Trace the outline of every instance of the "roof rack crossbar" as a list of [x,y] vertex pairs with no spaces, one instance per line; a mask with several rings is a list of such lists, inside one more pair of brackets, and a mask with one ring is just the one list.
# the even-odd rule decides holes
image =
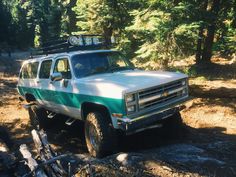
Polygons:
[[67,39],[64,37],[60,39],[48,41],[42,45],[42,48],[40,48],[34,51],[33,55],[40,55],[57,53],[62,52],[69,52],[79,50],[91,50],[98,49],[104,47],[108,47],[106,46],[104,41],[105,41],[102,36],[103,35],[99,35],[87,34],[89,35],[71,36],[68,38]]
[[65,43],[61,43],[59,44],[53,45],[46,47],[41,48],[40,50],[45,51],[54,49],[62,47],[65,47],[69,46],[68,42],[63,42]]

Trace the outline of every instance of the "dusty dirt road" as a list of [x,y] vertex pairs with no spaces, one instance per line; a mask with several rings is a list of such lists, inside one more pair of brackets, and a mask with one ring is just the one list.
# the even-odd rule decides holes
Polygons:
[[[93,171],[99,176],[192,176],[236,176],[236,78],[227,79],[215,78],[196,77],[190,79],[191,93],[194,97],[192,101],[186,103],[186,108],[181,113],[183,119],[186,124],[186,136],[177,138],[171,138],[166,136],[161,129],[156,129],[125,137],[120,140],[119,153],[110,156],[103,159],[92,159],[88,154],[85,144],[83,129],[83,125],[80,121],[69,127],[64,124],[62,120],[57,122],[57,125],[47,131],[50,144],[57,152],[62,153],[69,152],[73,154],[73,158],[77,159],[82,156],[94,161],[93,166]],[[24,143],[28,145],[33,149],[30,133],[30,126],[27,111],[22,106],[23,103],[19,102],[16,88],[17,78],[14,73],[0,75],[0,129],[6,129],[10,134],[12,141],[9,145],[10,152],[17,152],[20,144]],[[16,173],[12,170],[4,168],[4,165],[0,165],[0,176],[14,176]],[[81,176],[85,176],[87,172],[81,171],[76,175]],[[0,138],[4,141],[4,137],[0,130]],[[19,66],[15,66],[16,73]],[[11,66],[13,62],[9,62]],[[0,164],[2,159],[0,157]]]

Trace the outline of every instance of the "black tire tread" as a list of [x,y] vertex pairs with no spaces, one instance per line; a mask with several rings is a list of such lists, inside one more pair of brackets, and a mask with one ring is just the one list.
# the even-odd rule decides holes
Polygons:
[[[102,157],[111,153],[115,150],[116,146],[116,142],[117,138],[113,128],[112,127],[108,118],[103,116],[101,113],[97,112],[90,112],[89,114],[88,112],[87,118],[85,124],[85,137],[87,146],[89,151],[92,156],[97,157]],[[88,128],[89,124],[93,124],[95,126],[96,130],[99,135],[100,139],[99,149],[97,150],[95,150],[90,142],[89,136],[87,130],[88,132]]]

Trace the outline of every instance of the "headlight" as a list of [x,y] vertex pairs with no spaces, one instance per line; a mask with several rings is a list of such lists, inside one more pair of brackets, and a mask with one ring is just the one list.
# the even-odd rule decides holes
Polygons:
[[128,106],[127,109],[128,112],[135,112],[135,105],[131,106]]
[[130,114],[136,112],[138,108],[136,106],[137,102],[136,98],[135,93],[133,94],[129,94],[125,95],[125,100],[127,108],[127,114]]
[[133,94],[128,94],[130,95],[126,95],[126,100],[127,104],[129,102],[131,102],[135,100],[135,95]]

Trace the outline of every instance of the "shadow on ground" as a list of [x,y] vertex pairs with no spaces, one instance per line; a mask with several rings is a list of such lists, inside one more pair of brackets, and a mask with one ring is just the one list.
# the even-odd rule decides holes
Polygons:
[[189,73],[194,73],[198,76],[204,76],[205,78],[209,78],[209,80],[216,79],[222,79],[226,80],[231,79],[236,79],[236,64],[227,64],[223,65],[214,63],[210,63],[208,64],[192,65],[189,71],[191,72]]
[[204,86],[192,84],[190,87],[190,91],[191,95],[192,95],[199,98],[236,98],[236,86],[235,84],[235,88],[227,88],[223,86],[218,88],[205,89]]
[[[124,166],[128,169],[141,170],[141,176],[154,176],[158,174],[160,166],[164,168],[173,174],[169,176],[175,176],[174,173],[179,173],[184,174],[188,173],[207,176],[231,177],[236,176],[236,135],[229,135],[224,133],[225,129],[221,127],[201,128],[186,127],[187,131],[185,137],[168,137],[162,129],[155,129],[120,138],[120,144],[119,151],[126,155],[125,161],[120,162],[116,159],[118,154],[112,155],[97,161],[102,166],[109,166],[108,171],[114,169],[120,172],[121,170],[120,166]],[[64,124],[65,117],[59,116],[52,127],[46,130],[48,135],[48,139],[52,146],[58,153],[63,153],[69,152],[73,154],[82,154],[89,156],[86,148],[83,127],[83,123],[78,121],[69,127]],[[12,123],[8,123],[0,125],[0,139],[6,143],[11,152],[18,152],[20,144],[26,143],[32,149],[34,149],[32,139],[30,133],[30,125],[22,124],[20,119],[16,119]],[[228,79],[231,78],[236,78],[236,69],[232,66],[219,65],[213,64],[210,70],[203,67],[198,70],[199,75],[207,77]],[[204,94],[195,94],[199,97],[210,98],[213,92],[217,93],[222,91],[231,93],[236,90],[222,87],[216,91],[212,90],[204,92]],[[235,104],[226,105],[226,100],[219,95],[212,98],[221,98],[217,100],[209,99],[209,105],[213,104],[221,106],[231,106],[235,111]],[[11,81],[1,81],[5,90],[15,87],[15,83]],[[208,98],[205,103],[201,103],[192,106],[200,106],[207,103]],[[5,94],[15,94],[15,91],[10,91]],[[11,141],[9,135],[4,132],[10,132]],[[112,175],[114,176],[121,173],[117,173]],[[165,176],[165,173],[158,175]],[[117,164],[118,168],[113,167]],[[235,100],[235,97],[229,99]],[[0,176],[2,174],[0,168]],[[108,174],[103,176],[109,176]],[[198,89],[201,90],[200,86]],[[0,163],[2,163],[1,158]]]
[[[165,166],[171,169],[172,172],[185,174],[190,173],[209,176],[235,176],[236,166],[236,135],[228,135],[223,133],[225,129],[220,127],[206,128],[195,129],[197,128],[186,127],[186,136],[182,137],[168,137],[162,129],[155,129],[124,137],[120,141],[120,152],[127,154],[127,164],[134,169],[141,169],[144,171],[150,171],[150,169],[155,169],[158,165]],[[84,154],[89,157],[86,147],[83,130],[83,123],[79,121],[69,127],[63,123],[62,119],[66,119],[64,117],[57,120],[52,128],[46,130],[48,135],[48,139],[52,146],[57,152],[64,153],[69,152],[73,154]],[[14,122],[10,125],[4,125],[4,132],[7,131],[14,132],[13,146],[11,141],[7,142],[9,138],[2,133],[0,134],[0,138],[8,143],[12,152],[18,151],[19,145],[25,143],[33,150],[32,141],[30,134],[26,134],[26,130],[30,132],[30,126],[15,128],[14,124],[18,124],[18,122]],[[100,160],[101,164],[108,163],[116,164],[122,166],[117,159],[117,155],[112,155]]]
[[[132,160],[126,162],[133,168],[140,168],[149,171],[150,170],[147,164],[153,164],[151,168],[156,168],[155,164],[167,165],[173,171],[183,173],[185,174],[190,173],[209,176],[235,176],[236,164],[236,135],[230,135],[224,134],[225,129],[221,127],[203,128],[195,129],[197,128],[186,127],[186,135],[182,137],[172,137],[166,136],[164,129],[155,129],[120,138],[120,143],[119,152],[127,153],[127,159]],[[63,121],[59,120],[56,125],[54,124],[53,128],[47,130],[48,138],[49,141],[56,150],[61,153],[69,152],[75,154],[88,154],[85,143],[83,129],[83,122],[77,122],[71,127],[64,125]],[[105,162],[109,164],[111,161],[115,164],[121,165],[116,159],[118,155],[111,155],[113,156],[106,157],[103,163]]]

